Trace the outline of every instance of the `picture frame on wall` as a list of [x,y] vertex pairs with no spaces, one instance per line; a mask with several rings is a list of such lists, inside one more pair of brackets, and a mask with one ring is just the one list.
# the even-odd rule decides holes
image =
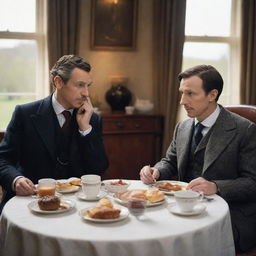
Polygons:
[[91,0],[91,7],[92,5],[91,14],[91,50],[136,50],[137,19],[138,7],[138,0]]

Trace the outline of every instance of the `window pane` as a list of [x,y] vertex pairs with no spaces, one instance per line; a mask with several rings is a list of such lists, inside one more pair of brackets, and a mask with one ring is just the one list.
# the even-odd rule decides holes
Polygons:
[[5,128],[11,117],[12,112],[16,104],[24,103],[36,98],[36,42],[33,40],[18,40],[0,39],[0,75],[1,79],[0,94],[0,128]]
[[0,31],[23,32],[35,32],[36,27],[35,10],[36,5],[35,0],[0,0]]
[[0,115],[0,130],[5,130],[11,118],[13,112],[16,105],[21,104],[22,104],[33,101],[36,99],[35,96],[1,96],[0,94],[0,110],[1,108]]
[[203,36],[207,35],[208,36],[230,36],[231,12],[231,0],[187,0],[186,15],[185,35]]
[[229,45],[225,43],[188,43],[188,42],[184,44],[183,57],[183,65],[182,70],[189,68],[196,65],[205,64],[214,66],[220,73],[223,77],[224,83],[223,91],[218,102],[222,104],[229,104],[229,93],[230,89],[228,85],[228,70],[229,58],[230,52]]

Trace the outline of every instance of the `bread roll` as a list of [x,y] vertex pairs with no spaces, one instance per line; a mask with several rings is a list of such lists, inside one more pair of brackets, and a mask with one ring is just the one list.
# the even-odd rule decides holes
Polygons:
[[145,193],[145,198],[152,203],[158,202],[163,200],[164,198],[164,192],[157,190],[146,190]]
[[140,189],[133,189],[135,190],[131,190],[118,194],[118,198],[123,201],[126,201],[131,198],[141,198],[145,199],[145,195],[144,194],[146,190]]

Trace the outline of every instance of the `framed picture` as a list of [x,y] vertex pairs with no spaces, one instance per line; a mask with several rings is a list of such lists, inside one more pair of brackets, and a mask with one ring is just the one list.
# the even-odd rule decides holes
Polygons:
[[134,50],[136,47],[136,33],[138,5],[138,0],[91,0],[92,5],[91,20],[91,48],[95,50]]

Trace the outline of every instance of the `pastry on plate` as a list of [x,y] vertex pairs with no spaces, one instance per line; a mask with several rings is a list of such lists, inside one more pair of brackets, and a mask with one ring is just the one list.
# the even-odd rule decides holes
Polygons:
[[51,211],[59,209],[60,205],[60,198],[56,196],[45,196],[38,199],[38,205],[41,210],[47,211]]
[[88,216],[92,218],[99,219],[111,219],[118,218],[120,215],[121,210],[114,207],[112,203],[109,199],[104,198],[99,201],[99,202],[96,206],[84,212],[84,215]]
[[156,185],[157,188],[166,190],[175,191],[181,190],[185,188],[184,187],[180,185],[176,184],[174,184],[167,182],[158,182]]
[[132,198],[141,198],[146,200],[152,203],[158,202],[164,200],[164,194],[163,192],[158,190],[158,189],[151,190],[137,189],[133,189],[135,190],[131,190],[121,193],[117,194],[117,196],[120,200],[125,201],[126,201]]

